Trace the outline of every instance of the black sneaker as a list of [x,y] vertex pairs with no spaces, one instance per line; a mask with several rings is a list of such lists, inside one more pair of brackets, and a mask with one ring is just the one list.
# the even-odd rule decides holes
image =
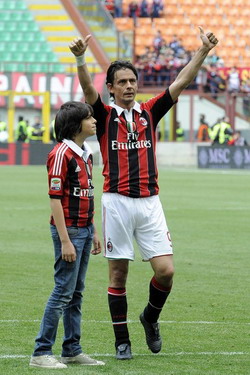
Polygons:
[[159,331],[159,323],[149,323],[145,320],[144,315],[144,313],[141,313],[140,316],[140,320],[144,328],[146,337],[146,341],[149,348],[153,353],[157,353],[160,352],[162,344],[162,342]]
[[121,344],[117,347],[116,352],[116,359],[121,360],[127,360],[132,359],[131,346],[127,343],[123,344]]

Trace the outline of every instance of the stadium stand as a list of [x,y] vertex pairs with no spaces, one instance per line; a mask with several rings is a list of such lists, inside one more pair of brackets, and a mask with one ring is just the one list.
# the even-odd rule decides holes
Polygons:
[[[132,33],[135,29],[135,55],[143,54],[146,46],[151,47],[157,30],[161,31],[167,44],[175,34],[180,38],[185,49],[193,51],[200,45],[197,24],[202,25],[205,30],[215,30],[220,42],[216,52],[224,61],[225,65],[242,67],[250,65],[250,30],[246,27],[250,13],[250,0],[207,0],[204,7],[204,0],[164,0],[164,15],[159,18],[138,18],[135,25],[131,18],[126,17],[130,0],[123,0],[123,17],[114,19],[104,12],[98,1],[80,0],[75,3],[91,31],[96,37],[109,59],[113,60],[119,57],[132,58],[132,53],[128,46],[132,43]],[[0,0],[0,45],[1,61],[0,66],[2,71],[22,71],[37,72],[41,71],[54,73],[67,72],[72,73],[76,71],[74,57],[69,54],[68,44],[79,33],[62,4],[60,0]],[[98,72],[102,70],[89,48],[86,54],[86,59],[92,68],[92,72]],[[120,33],[125,36],[124,31],[129,36],[124,45],[120,39]]]
[[[23,71],[36,72],[41,70],[45,72],[50,72],[52,73],[62,71],[63,67],[58,62],[57,56],[53,52],[47,42],[38,25],[33,18],[27,6],[26,2],[21,0],[12,1],[0,1],[0,31],[1,53],[1,70],[8,71]],[[42,62],[46,63],[41,65]]]
[[[79,34],[72,21],[59,0],[0,0],[0,49],[1,57],[0,70],[7,72],[17,71],[22,72],[35,72],[56,73],[69,72],[71,73],[76,71],[74,57],[70,55],[68,46],[69,42]],[[86,54],[86,61],[92,65],[92,71],[97,72],[102,71],[89,49]]]
[[[225,65],[234,66],[250,66],[249,52],[250,46],[250,32],[246,28],[250,13],[250,0],[207,0],[205,4],[203,0],[163,0],[164,4],[164,12],[163,16],[152,21],[151,18],[138,18],[135,27],[135,43],[136,55],[141,55],[145,49],[145,46],[152,46],[154,36],[157,30],[161,31],[165,40],[169,42],[175,33],[182,41],[183,47],[187,50],[195,50],[199,45],[198,30],[197,26],[202,25],[205,30],[214,30],[220,41],[216,53],[225,60]],[[126,23],[128,7],[130,0],[123,0],[123,18],[117,18],[114,20],[119,30],[134,27],[132,21]],[[142,38],[143,33],[147,38]]]
[[[79,33],[62,4],[59,0],[25,0],[30,12],[32,13],[34,19],[37,23],[47,42],[51,47],[52,50],[57,57],[61,67],[64,67],[65,72],[69,72],[71,73],[76,71],[74,58],[69,52],[68,44],[70,43],[73,38],[77,37]],[[92,71],[96,72],[100,72],[101,70],[90,50],[86,51],[86,60],[92,68]]]

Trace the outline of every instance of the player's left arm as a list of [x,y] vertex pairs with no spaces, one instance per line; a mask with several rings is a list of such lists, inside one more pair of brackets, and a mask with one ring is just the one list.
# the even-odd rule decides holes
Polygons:
[[202,42],[202,46],[198,50],[190,61],[180,72],[173,83],[170,85],[169,90],[172,100],[175,101],[184,89],[193,81],[197,74],[201,66],[208,54],[210,50],[216,46],[218,42],[218,40],[212,32],[207,32],[205,35],[203,28],[199,25],[200,33],[200,37]]

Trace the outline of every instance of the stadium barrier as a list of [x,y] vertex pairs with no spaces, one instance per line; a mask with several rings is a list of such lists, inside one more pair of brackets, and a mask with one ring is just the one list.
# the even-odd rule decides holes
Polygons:
[[198,166],[199,168],[218,169],[250,169],[250,146],[198,146],[197,158]]
[[[24,142],[18,142],[14,143],[0,143],[0,165],[20,165],[24,166],[31,165],[45,165],[47,160],[47,154],[51,151],[55,144],[53,143],[45,144],[41,142],[26,143]],[[91,148],[93,152],[93,159],[95,165],[101,165],[102,161],[99,150],[99,146],[97,142],[87,142],[91,144]]]

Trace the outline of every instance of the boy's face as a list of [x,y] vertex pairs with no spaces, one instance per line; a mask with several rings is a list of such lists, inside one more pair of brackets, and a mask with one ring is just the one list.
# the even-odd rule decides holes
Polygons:
[[81,125],[82,123],[82,128],[81,135],[85,138],[92,136],[96,134],[96,121],[93,117],[92,115],[88,115],[90,116],[82,120]]
[[133,106],[135,97],[137,93],[138,87],[137,80],[135,75],[132,70],[128,69],[121,69],[117,71],[116,71],[113,84],[108,84],[107,86],[110,92],[114,95],[115,99],[115,103],[119,106],[123,108],[125,108]]

